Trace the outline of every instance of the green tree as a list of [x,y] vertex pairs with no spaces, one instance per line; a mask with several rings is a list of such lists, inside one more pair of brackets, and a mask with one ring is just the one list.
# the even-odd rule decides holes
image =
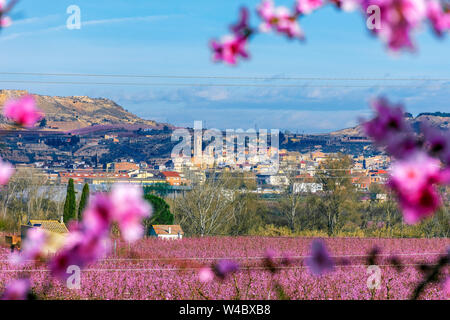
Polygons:
[[145,228],[147,228],[151,225],[156,224],[170,225],[174,223],[174,216],[170,211],[170,207],[165,200],[157,196],[150,194],[148,194],[143,197],[153,206],[153,212],[152,216],[144,221]]
[[154,185],[144,187],[144,193],[146,194],[150,193],[158,195],[161,197],[165,197],[169,191],[170,189],[170,185],[167,183],[155,183],[157,184],[152,184]]
[[64,210],[63,217],[64,223],[67,223],[72,220],[76,219],[76,201],[74,183],[73,179],[70,179],[68,184],[66,198],[64,206]]
[[81,198],[79,203],[78,212],[78,220],[81,221],[82,219],[82,214],[87,204],[89,197],[89,185],[86,183],[83,188]]

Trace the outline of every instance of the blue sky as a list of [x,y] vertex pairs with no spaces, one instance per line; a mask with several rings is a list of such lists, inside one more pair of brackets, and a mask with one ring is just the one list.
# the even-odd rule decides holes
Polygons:
[[[394,55],[387,52],[380,41],[370,35],[360,14],[339,12],[330,6],[300,20],[307,37],[306,43],[291,41],[273,34],[260,34],[250,42],[251,59],[233,67],[212,63],[208,43],[211,38],[225,36],[229,24],[235,21],[241,4],[254,8],[259,1],[150,0],[116,1],[92,0],[21,0],[15,11],[20,20],[0,34],[0,72],[73,73],[134,75],[258,77],[369,78],[450,78],[450,39],[437,39],[426,24],[415,36],[419,52]],[[26,89],[34,93],[53,95],[82,95],[111,98],[128,110],[144,118],[167,122],[182,126],[193,126],[194,120],[203,120],[208,127],[224,128],[274,128],[305,132],[325,132],[354,125],[360,117],[370,114],[368,100],[382,94],[395,101],[402,101],[410,112],[450,111],[449,93],[450,81],[308,81],[200,79],[49,77],[0,74],[0,88]],[[80,6],[82,26],[81,30],[68,30],[65,26],[68,15],[65,10],[72,4]],[[206,83],[223,84],[263,84],[267,87],[203,87],[194,85]],[[92,85],[88,82],[142,83],[146,85]],[[30,81],[59,81],[80,82],[83,84],[37,84]],[[278,0],[278,4],[290,5],[294,0]],[[259,24],[256,15],[252,12],[252,25]],[[308,87],[279,87],[284,84]],[[173,86],[148,85],[168,83]]]

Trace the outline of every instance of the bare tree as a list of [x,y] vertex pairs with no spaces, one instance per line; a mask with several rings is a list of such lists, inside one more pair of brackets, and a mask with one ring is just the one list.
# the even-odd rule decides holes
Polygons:
[[290,170],[286,175],[287,181],[287,185],[284,189],[280,202],[280,209],[282,214],[286,219],[291,230],[295,231],[297,226],[297,222],[300,211],[302,201],[302,197],[300,193],[296,189],[296,184],[298,180],[296,177],[296,170]]
[[50,186],[47,176],[38,170],[33,168],[18,168],[16,172],[11,179],[7,186],[2,187],[0,191],[0,202],[2,219],[13,220],[17,230],[21,223],[33,218],[38,219],[57,219],[59,215],[57,200],[51,197],[55,194],[55,186]]
[[231,182],[230,177],[223,175],[219,175],[214,177],[209,177],[203,184],[194,186],[192,190],[186,193],[183,197],[179,197],[174,200],[174,212],[176,220],[182,225],[184,230],[189,234],[202,236],[209,235],[226,234],[237,219],[240,219],[242,213],[246,207],[243,202],[239,189],[233,187],[234,183]]

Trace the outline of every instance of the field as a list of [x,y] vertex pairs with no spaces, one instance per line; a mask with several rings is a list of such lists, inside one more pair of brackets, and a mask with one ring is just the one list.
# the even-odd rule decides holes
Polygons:
[[[81,289],[68,289],[65,283],[51,280],[45,266],[37,267],[29,267],[25,274],[31,275],[34,292],[42,299],[276,299],[280,298],[301,299],[408,299],[422,275],[417,266],[423,263],[433,263],[450,247],[450,239],[379,239],[333,238],[324,240],[337,265],[334,272],[318,277],[311,275],[305,264],[305,257],[309,254],[311,238],[227,237],[206,237],[204,238],[187,238],[180,241],[166,241],[154,239],[148,239],[131,246],[119,243],[108,258],[90,266],[81,273]],[[203,283],[199,281],[198,270],[203,266],[209,266],[223,258],[233,259],[240,264],[240,270],[226,279]],[[376,263],[381,269],[381,283],[379,289],[368,290],[367,255],[375,246],[380,249]],[[263,261],[265,250],[270,248],[276,252],[276,257],[290,256],[291,263],[278,269],[273,274],[264,267]],[[0,291],[10,279],[18,277],[22,274],[7,263],[8,249],[1,249],[0,262]],[[441,284],[434,284],[427,287],[421,299],[446,299]],[[390,263],[392,256],[396,256],[403,266],[402,270],[396,268]]]

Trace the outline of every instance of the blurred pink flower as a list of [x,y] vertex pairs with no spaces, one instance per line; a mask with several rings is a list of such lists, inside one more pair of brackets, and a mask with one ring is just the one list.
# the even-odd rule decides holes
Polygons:
[[422,124],[422,131],[424,135],[426,145],[431,153],[432,154],[440,158],[445,164],[450,165],[450,137],[447,132],[441,130],[435,127],[433,127],[428,123]]
[[214,278],[214,274],[210,267],[204,267],[199,270],[199,274],[198,274],[200,282],[206,283],[212,281]]
[[450,276],[449,276],[444,283],[444,292],[446,296],[447,299],[450,299]]
[[144,233],[144,229],[142,224],[142,220],[151,216],[152,209],[148,202],[144,200],[142,187],[138,185],[122,184],[115,184],[112,188],[110,196],[113,212],[113,218],[117,221],[123,238],[129,242],[133,242],[142,237]]
[[298,15],[297,13],[292,13],[288,8],[281,6],[275,7],[273,0],[263,0],[257,9],[257,11],[263,22],[260,27],[261,32],[268,32],[274,29],[280,33],[286,34],[289,38],[293,38],[304,39],[304,35],[297,21]]
[[376,113],[376,117],[371,121],[364,123],[364,129],[367,135],[368,135],[378,143],[383,143],[393,135],[391,134],[396,134],[406,130],[407,129],[407,125],[404,119],[404,111],[402,105],[391,105],[387,99],[383,98],[379,98],[372,101],[372,106]]
[[431,23],[433,28],[437,35],[442,36],[446,31],[450,30],[450,4],[447,3],[444,9],[444,4],[437,0],[428,0],[427,3],[427,16]]
[[230,26],[230,30],[236,35],[238,36],[247,37],[252,31],[251,27],[249,25],[249,12],[247,8],[243,7],[240,11],[240,17],[239,22],[235,24]]
[[[12,21],[10,17],[6,15],[11,8],[7,6],[6,1],[7,0],[0,0],[0,28],[3,28],[8,27],[12,25]],[[11,7],[11,3],[10,1],[10,5]],[[12,7],[14,4],[13,2]]]
[[217,277],[223,280],[230,274],[231,274],[238,271],[239,269],[239,265],[235,262],[231,260],[225,259],[221,259],[223,260],[220,260],[215,264],[213,268],[215,273]]
[[237,63],[237,57],[248,58],[249,56],[246,50],[247,39],[241,36],[233,35],[229,35],[222,38],[221,42],[217,42],[216,40],[211,40],[211,47],[213,51],[213,59],[215,62],[219,61],[223,61],[229,64],[233,65]]
[[1,28],[5,28],[8,27],[12,25],[12,21],[10,17],[6,16],[0,19],[0,26]]
[[447,170],[441,170],[439,160],[429,157],[425,152],[419,152],[405,160],[395,161],[391,167],[391,174],[388,184],[397,194],[406,224],[414,224],[427,217],[432,215],[441,205],[441,199],[439,194],[435,188],[434,184],[444,184],[448,183],[448,174]]
[[28,230],[26,237],[22,244],[22,248],[20,252],[21,253],[15,252],[10,256],[10,263],[14,265],[19,265],[27,262],[36,260],[43,256],[43,249],[47,241],[47,235],[42,229],[38,228],[33,228]]
[[384,41],[385,41],[391,50],[396,51],[403,49],[407,49],[414,50],[414,46],[411,37],[411,32],[419,26],[426,16],[426,7],[425,0],[363,0],[362,8],[365,13],[370,5],[377,5],[380,9],[380,14],[381,28],[371,30],[376,34]]
[[72,224],[70,232],[65,241],[65,245],[50,262],[50,268],[54,276],[64,279],[68,276],[66,272],[69,265],[76,265],[81,268],[105,256],[110,250],[111,245],[109,236],[111,228],[113,222],[117,222],[119,226],[122,236],[127,242],[132,242],[142,237],[144,230],[142,224],[142,219],[150,216],[152,208],[143,198],[143,192],[141,187],[136,185],[120,184],[114,184],[109,195],[105,194],[97,194],[91,197],[87,208],[83,213],[83,219],[81,223]]
[[314,275],[319,276],[331,271],[334,269],[334,261],[330,256],[327,250],[323,241],[319,240],[314,240],[311,245],[311,256],[305,261],[308,266],[310,271]]
[[315,10],[323,6],[324,3],[323,0],[297,0],[296,5],[296,9],[298,13],[306,15],[311,13]]
[[72,265],[76,265],[80,268],[84,268],[88,264],[93,263],[99,259],[104,258],[110,250],[110,238],[106,235],[97,235],[92,233],[76,231],[70,233],[63,248],[56,254],[50,262],[49,265],[52,275],[61,279],[66,279],[70,274],[67,273],[67,268]]
[[372,106],[376,113],[375,118],[367,122],[363,123],[363,128],[367,136],[368,136],[373,140],[375,144],[381,147],[385,147],[387,151],[397,158],[405,158],[416,151],[417,151],[417,145],[414,133],[408,123],[406,122],[403,107],[400,105],[392,105],[386,98],[377,98],[372,102]]
[[111,224],[113,220],[113,212],[112,203],[108,195],[99,193],[94,195],[89,199],[89,203],[87,207],[83,213],[82,225],[77,228],[85,228],[87,232],[99,235],[102,235],[108,232]]
[[10,163],[6,162],[4,162],[0,157],[0,185],[6,185],[11,177],[14,173],[15,169],[14,168]]
[[20,125],[28,128],[32,127],[43,117],[43,113],[38,109],[36,107],[36,103],[34,97],[30,95],[26,95],[16,100],[13,99],[6,102],[3,111],[4,116]]
[[277,264],[275,260],[276,252],[272,249],[266,249],[264,257],[264,267],[271,272],[274,273],[277,271]]
[[2,300],[26,300],[31,287],[29,279],[17,279],[8,284],[2,296]]

